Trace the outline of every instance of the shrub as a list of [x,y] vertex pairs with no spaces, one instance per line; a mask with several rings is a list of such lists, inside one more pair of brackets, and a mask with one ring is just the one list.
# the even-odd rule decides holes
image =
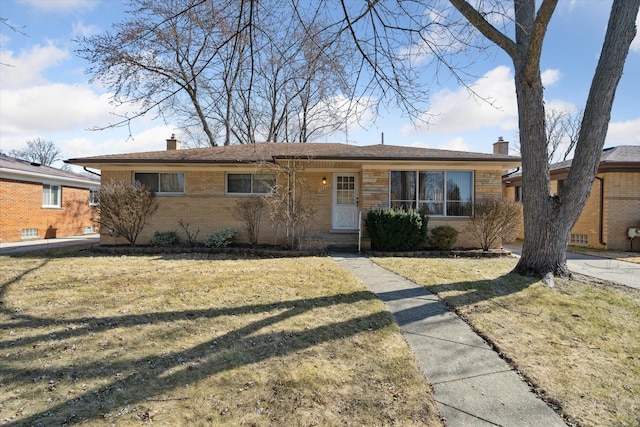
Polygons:
[[234,205],[235,210],[238,216],[245,224],[250,244],[254,245],[258,242],[259,228],[262,212],[265,206],[265,199],[262,197],[250,197],[236,201]]
[[156,231],[153,236],[150,242],[151,246],[158,246],[162,247],[171,246],[179,243],[179,238],[176,231],[160,232]]
[[371,239],[372,248],[387,251],[400,251],[413,249],[423,244],[426,238],[427,230],[428,217],[418,212],[411,210],[407,211],[394,209],[379,209],[370,211],[367,215],[366,227]]
[[200,231],[199,227],[195,232],[194,232],[189,229],[190,225],[189,222],[185,224],[182,219],[182,217],[179,221],[179,226],[183,229],[187,238],[189,245],[193,247],[196,246],[197,242],[197,237]]
[[135,246],[137,238],[148,221],[158,207],[154,192],[146,186],[137,181],[133,184],[116,181],[111,181],[101,185],[98,195],[98,205],[94,208],[99,216],[100,225],[111,231],[117,236],[123,236],[131,245]]
[[221,230],[214,232],[205,236],[204,244],[208,247],[216,247],[216,248],[228,246],[233,238],[237,233],[233,230],[226,228]]
[[473,233],[484,251],[488,250],[503,239],[508,241],[514,239],[516,235],[518,227],[521,221],[522,211],[521,204],[514,201],[500,198],[488,198],[478,198],[475,204],[474,215],[471,219]]
[[431,230],[431,234],[429,238],[429,245],[434,248],[438,250],[450,250],[453,246],[457,239],[458,234],[458,230],[448,225],[443,225],[435,227]]

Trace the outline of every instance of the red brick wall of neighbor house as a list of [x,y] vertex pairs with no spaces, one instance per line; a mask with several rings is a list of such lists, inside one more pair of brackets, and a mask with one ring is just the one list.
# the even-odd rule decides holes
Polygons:
[[[42,195],[43,187],[41,183],[34,183],[10,180],[0,178],[0,242],[13,242],[22,240],[22,230],[36,228],[38,232],[38,238],[55,237],[62,237],[83,234],[86,226],[93,226],[98,230],[98,224],[93,219],[92,209],[89,205],[89,190],[85,189],[63,186],[61,190],[62,208],[42,208]],[[55,236],[52,234],[55,228]]]

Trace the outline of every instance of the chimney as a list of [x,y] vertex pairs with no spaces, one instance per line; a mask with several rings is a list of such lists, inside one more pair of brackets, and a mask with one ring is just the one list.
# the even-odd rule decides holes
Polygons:
[[180,150],[180,142],[175,138],[175,134],[172,134],[170,139],[166,139],[167,147],[167,151],[174,150]]
[[509,142],[503,140],[503,137],[499,137],[497,143],[496,141],[493,145],[493,154],[500,155],[508,155],[509,149]]

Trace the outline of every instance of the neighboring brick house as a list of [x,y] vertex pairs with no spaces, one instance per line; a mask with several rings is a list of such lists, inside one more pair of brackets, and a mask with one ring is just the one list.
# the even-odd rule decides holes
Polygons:
[[[481,195],[502,196],[501,177],[503,171],[518,166],[521,159],[504,154],[489,154],[384,145],[363,146],[329,143],[265,143],[190,149],[180,149],[179,141],[167,139],[167,151],[111,155],[71,159],[69,163],[100,169],[103,183],[113,180],[128,182],[138,180],[151,186],[158,196],[159,208],[140,237],[139,243],[147,243],[155,231],[182,231],[178,222],[189,223],[193,230],[200,229],[200,236],[225,228],[231,228],[239,232],[238,242],[246,242],[248,235],[234,208],[236,202],[250,196],[263,195],[274,185],[283,186],[288,178],[282,171],[289,165],[297,165],[296,175],[301,182],[296,189],[296,198],[316,211],[306,234],[317,244],[324,245],[357,239],[361,221],[370,209],[407,206],[427,209],[430,217],[429,228],[448,223],[460,231],[456,247],[479,247],[469,231],[474,199]],[[275,244],[278,238],[266,212],[262,217],[258,243]],[[105,244],[125,243],[108,235],[108,230],[104,230],[100,241]]]
[[[631,242],[628,236],[628,228],[640,228],[640,146],[618,146],[604,149],[589,198],[578,220],[572,229],[569,244],[601,249],[625,251],[632,249],[636,251],[640,251],[640,239]],[[568,175],[572,160],[550,165],[551,189],[555,194]],[[519,200],[522,192],[522,173],[515,173],[504,178],[504,197]],[[523,237],[522,230],[519,237]]]
[[30,239],[64,237],[97,231],[97,224],[93,217],[91,205],[92,197],[99,188],[100,179],[34,163],[0,154],[0,242],[13,242]]

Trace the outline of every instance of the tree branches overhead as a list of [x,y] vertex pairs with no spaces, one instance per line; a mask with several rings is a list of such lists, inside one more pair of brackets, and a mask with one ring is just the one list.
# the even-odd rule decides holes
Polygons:
[[[232,0],[131,0],[129,19],[115,24],[111,32],[81,39],[78,54],[92,64],[87,73],[114,92],[114,103],[135,105],[138,116],[151,112],[180,121],[194,139],[211,146],[235,143],[252,143],[257,140],[302,142],[344,128],[349,99],[343,95],[348,92],[352,58],[349,47],[335,33],[327,31],[326,14],[307,5],[303,8],[296,2]],[[124,117],[117,125],[126,125],[132,117]]]

